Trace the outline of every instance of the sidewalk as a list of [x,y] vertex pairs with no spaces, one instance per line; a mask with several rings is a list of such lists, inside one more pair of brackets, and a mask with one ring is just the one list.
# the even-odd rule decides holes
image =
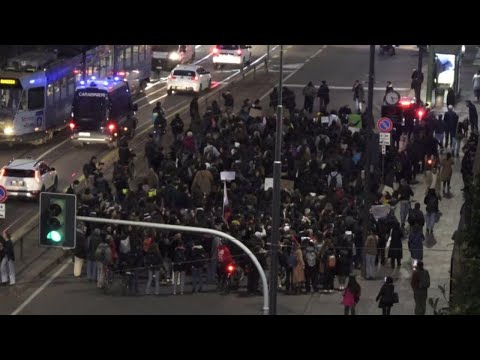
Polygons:
[[[454,171],[451,182],[453,198],[443,198],[440,204],[441,217],[434,229],[435,239],[434,243],[424,243],[424,260],[425,268],[430,272],[431,282],[428,297],[433,298],[439,297],[439,308],[446,305],[437,286],[446,286],[448,299],[450,276],[450,266],[453,244],[452,235],[457,228],[460,218],[460,210],[463,203],[463,193],[459,190],[464,186],[460,172],[462,157],[455,159]],[[367,281],[358,276],[357,278],[362,288],[362,297],[357,307],[358,314],[371,315],[382,313],[374,300],[382,284],[383,276],[390,276],[394,278],[395,291],[399,293],[400,302],[392,307],[392,315],[413,315],[415,306],[410,283],[412,270],[409,251],[407,245],[407,238],[403,242],[403,256],[401,269],[392,270],[387,262],[385,266],[379,266],[376,278],[381,280]],[[473,64],[476,58],[477,50],[476,46],[467,46],[460,71],[460,78],[461,96],[457,101],[455,109],[461,121],[468,116],[468,110],[464,100],[473,100],[472,77],[479,67]],[[342,294],[338,292],[331,295],[318,294],[304,297],[308,299],[303,308],[304,314],[343,314],[343,308],[340,304]],[[421,204],[422,211],[425,211],[424,199],[425,189],[423,176],[417,176],[418,184],[412,186],[415,195],[413,199]],[[446,111],[446,107],[433,109],[438,114],[442,114]],[[432,308],[427,304],[427,314],[433,314]],[[281,302],[290,303],[290,299],[286,299]],[[399,208],[395,214],[399,219]],[[480,51],[478,57],[477,61],[480,61]]]

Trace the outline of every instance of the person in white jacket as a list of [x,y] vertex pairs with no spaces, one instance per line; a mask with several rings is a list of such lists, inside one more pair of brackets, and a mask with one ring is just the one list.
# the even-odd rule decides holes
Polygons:
[[479,69],[475,75],[474,75],[472,80],[473,84],[473,88],[474,94],[478,102],[479,100],[480,102],[480,71]]

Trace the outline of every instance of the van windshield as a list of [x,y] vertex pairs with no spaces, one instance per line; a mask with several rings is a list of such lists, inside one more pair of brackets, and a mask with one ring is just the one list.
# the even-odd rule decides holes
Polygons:
[[108,94],[105,92],[88,92],[84,90],[80,90],[76,92],[73,103],[73,107],[74,113],[77,118],[91,118],[105,115],[107,104],[107,98]]

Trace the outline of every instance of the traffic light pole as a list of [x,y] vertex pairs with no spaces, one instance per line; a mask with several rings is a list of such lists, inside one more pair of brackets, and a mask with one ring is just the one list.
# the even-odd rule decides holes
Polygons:
[[263,291],[263,306],[262,311],[265,316],[269,313],[269,296],[267,280],[264,270],[253,253],[240,241],[230,235],[223,232],[208,228],[195,227],[144,222],[100,218],[77,216],[77,221],[109,224],[113,224],[129,226],[135,226],[161,229],[159,230],[180,231],[194,233],[208,234],[221,237],[239,246],[250,258],[259,272],[261,278]]
[[375,75],[374,71],[375,59],[375,45],[370,45],[369,75],[368,92],[368,102],[367,109],[368,107],[366,130],[366,147],[365,151],[366,153],[365,170],[364,207],[362,214],[363,215],[362,224],[363,235],[362,264],[362,273],[363,277],[366,277],[366,261],[365,246],[368,233],[368,226],[371,203],[371,198],[370,194],[371,186],[371,175],[370,173],[372,154],[373,124],[373,101],[374,81]]

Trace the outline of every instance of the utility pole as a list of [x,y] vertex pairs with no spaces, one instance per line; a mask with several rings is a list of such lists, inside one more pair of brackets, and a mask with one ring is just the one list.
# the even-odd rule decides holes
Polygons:
[[283,85],[283,44],[280,47],[280,67],[278,91],[278,102],[276,123],[275,154],[273,169],[273,185],[272,214],[272,228],[271,251],[270,281],[269,312],[270,315],[276,315],[277,307],[277,291],[278,269],[278,251],[280,236],[280,205],[281,191],[280,187],[281,171],[281,157],[283,125],[282,89]]
[[266,61],[265,65],[266,63],[266,70],[268,73],[269,69],[270,53],[270,45],[267,45]]
[[365,176],[364,201],[364,208],[362,213],[363,217],[362,225],[363,233],[362,265],[362,273],[363,277],[366,277],[366,267],[365,244],[369,229],[367,225],[369,222],[369,217],[371,205],[371,196],[370,192],[371,184],[371,172],[370,172],[372,157],[373,122],[373,100],[374,82],[375,74],[374,76],[375,54],[375,45],[370,45],[369,75],[368,92],[368,96],[366,134],[366,143],[365,150],[366,154],[365,169],[364,168]]

